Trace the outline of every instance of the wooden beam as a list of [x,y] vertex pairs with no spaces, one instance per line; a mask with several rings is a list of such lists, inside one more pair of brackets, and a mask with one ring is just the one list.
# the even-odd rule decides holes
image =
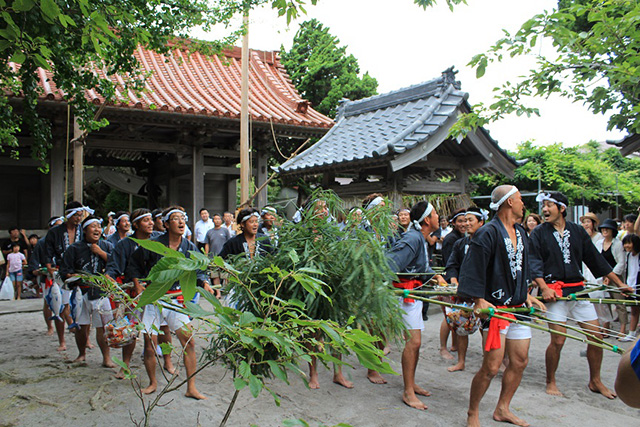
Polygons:
[[235,167],[229,166],[203,166],[203,171],[206,173],[231,175],[235,177],[240,177],[240,169]]
[[460,168],[461,164],[460,160],[458,158],[451,156],[446,156],[433,154],[429,154],[426,158],[411,165],[413,167],[418,167],[442,169],[447,169],[456,170]]
[[240,151],[236,150],[221,149],[213,148],[202,149],[204,156],[211,157],[236,158],[240,158]]
[[86,142],[87,144],[87,148],[95,149],[116,150],[122,150],[140,152],[182,153],[186,154],[191,152],[190,147],[185,145],[171,144],[155,142],[133,141],[106,139],[97,139],[89,137]]
[[376,192],[385,193],[390,190],[389,184],[381,180],[376,182],[363,182],[353,183],[346,185],[334,185],[330,188],[337,193],[340,197],[357,196],[364,196]]
[[455,181],[445,182],[421,180],[422,181],[412,181],[404,183],[403,192],[411,194],[433,194],[446,193],[461,194],[461,181]]
[[[75,141],[73,144],[73,157],[74,161],[73,174],[73,186],[74,200],[83,203],[83,192],[84,184],[83,180],[84,158],[84,143],[81,141]],[[74,134],[73,139],[80,138],[83,133],[80,128],[78,120],[74,118]]]

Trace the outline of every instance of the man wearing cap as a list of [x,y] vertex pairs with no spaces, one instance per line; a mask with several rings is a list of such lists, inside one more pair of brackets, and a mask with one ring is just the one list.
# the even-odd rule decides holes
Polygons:
[[[512,307],[536,306],[541,309],[545,308],[543,304],[528,293],[529,271],[527,233],[520,224],[524,214],[524,204],[519,190],[514,185],[500,185],[492,191],[490,208],[496,212],[494,219],[478,230],[474,235],[459,274],[459,283],[457,292],[460,297],[473,299],[476,310]],[[509,356],[509,364],[503,375],[502,387],[497,405],[493,415],[494,420],[524,426],[529,425],[510,411],[510,403],[520,383],[524,370],[527,366],[531,332],[528,326],[492,317],[483,322],[483,345],[484,349],[482,366],[473,379],[471,386],[467,426],[480,426],[479,407],[482,399],[499,369],[505,355]],[[479,314],[483,318],[487,319],[487,314]]]
[[214,227],[214,223],[210,217],[209,212],[206,208],[200,208],[199,214],[201,219],[197,221],[194,228],[194,232],[195,242],[198,250],[202,250],[205,246],[207,232]]
[[[87,213],[91,215],[95,212],[87,207],[76,201],[72,201],[67,204],[65,211],[65,222],[57,226],[52,227],[48,232],[45,238],[45,244],[47,260],[44,263],[49,274],[54,275],[62,262],[64,252],[73,244],[82,240],[82,234],[83,230],[80,224]],[[61,314],[62,318],[70,325],[73,323],[68,305],[71,291],[62,289],[62,304],[65,306]],[[66,350],[66,345],[64,335],[64,321],[54,320],[59,342],[58,352]]]
[[[594,306],[589,301],[556,301],[556,297],[568,297],[584,289],[583,261],[596,278],[605,276],[624,292],[631,291],[616,275],[609,264],[596,248],[584,228],[565,219],[567,213],[568,201],[566,196],[558,192],[539,194],[535,201],[543,202],[542,211],[546,221],[534,229],[530,237],[530,245],[531,251],[530,262],[532,278],[541,291],[543,299],[547,301],[549,326],[553,330],[566,333],[566,328],[562,326],[570,318],[578,322],[579,326],[591,333],[598,339],[602,339]],[[558,367],[561,353],[566,337],[556,334],[551,334],[550,343],[546,351],[546,392],[551,395],[562,396],[557,386],[555,373]],[[590,374],[589,389],[611,399],[616,398],[615,394],[602,383],[600,375],[603,352],[601,348],[589,345],[586,350]]]
[[[440,275],[436,275],[429,266],[424,242],[426,237],[439,227],[438,215],[432,205],[425,201],[421,201],[412,207],[410,214],[412,222],[408,229],[390,250],[387,256],[390,268],[397,273],[415,273],[417,276],[403,275],[398,283],[394,283],[394,287],[405,289],[412,289],[422,285],[423,279],[419,274],[426,273],[432,273],[437,281],[442,284],[447,284]],[[430,393],[415,383],[415,374],[419,357],[422,330],[424,329],[424,322],[422,318],[422,301],[400,297],[401,308],[405,312],[403,320],[408,330],[406,343],[402,355],[402,372],[404,385],[403,402],[414,409],[426,410],[427,406],[415,395],[429,396]]]
[[[102,232],[102,220],[90,214],[82,223],[83,239],[72,244],[64,253],[60,273],[61,278],[65,280],[80,274],[86,274],[95,275],[104,273],[108,257],[114,247],[109,241],[101,240]],[[112,309],[108,298],[103,298],[104,292],[98,288],[77,280],[72,286],[77,286],[81,288],[83,302],[80,316],[75,320],[80,327],[75,336],[77,346],[80,354],[73,362],[85,362],[88,335],[90,326],[93,325],[96,329],[96,340],[103,356],[103,367],[116,367],[110,357],[110,352],[104,336],[104,326],[100,312]]]
[[116,232],[110,235],[107,239],[110,243],[114,246],[121,240],[127,237],[131,229],[130,216],[128,212],[124,211],[120,211],[116,213],[114,221]]
[[[184,364],[188,378],[186,396],[196,399],[207,399],[196,388],[194,375],[197,367],[197,361],[191,321],[188,315],[172,310],[169,306],[165,306],[161,309],[154,304],[145,305],[142,319],[145,329],[145,339],[144,362],[146,371],[150,381],[149,386],[140,390],[144,394],[149,394],[157,391],[156,366],[156,350],[158,343],[158,330],[163,321],[167,323],[171,331],[175,333],[184,348]],[[163,211],[163,221],[167,232],[152,240],[158,242],[189,257],[191,251],[197,251],[195,245],[184,237],[187,218],[185,210],[179,206],[173,206]],[[147,277],[152,268],[163,256],[139,246],[131,256],[125,275],[133,280],[137,292],[141,293],[145,290],[140,280]],[[181,304],[181,288],[179,282],[175,282],[167,292],[172,298],[172,304],[177,305]],[[196,274],[198,282],[206,291],[213,293],[205,272],[197,270]]]

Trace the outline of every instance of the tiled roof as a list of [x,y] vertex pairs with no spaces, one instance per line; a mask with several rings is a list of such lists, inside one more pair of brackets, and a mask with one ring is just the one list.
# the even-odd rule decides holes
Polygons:
[[[445,122],[451,123],[450,117],[455,119],[461,106],[467,102],[468,94],[460,90],[460,83],[455,80],[455,74],[452,68],[442,73],[440,77],[426,82],[388,93],[356,101],[344,101],[339,108],[335,126],[317,143],[280,167],[283,173],[298,173],[316,171],[352,163],[364,164],[385,162],[426,142],[435,134],[445,128]],[[491,140],[499,151],[508,157],[497,145],[496,141]]]
[[[138,97],[131,91],[121,89],[124,82],[119,75],[110,78],[119,85],[117,99],[106,105],[121,108],[164,111],[168,112],[236,119],[240,119],[241,101],[241,48],[236,48],[224,52],[223,57],[207,57],[197,52],[191,53],[180,49],[173,50],[171,55],[164,55],[139,47],[135,54],[144,72],[152,72],[145,85],[146,91]],[[332,120],[311,108],[308,101],[302,99],[291,82],[278,57],[278,52],[250,50],[249,109],[251,120],[306,127],[329,128],[334,124]],[[40,99],[64,102],[64,93],[57,88],[50,72],[39,68],[38,74],[43,92]],[[87,98],[98,106],[106,100],[92,88],[85,91]],[[96,71],[104,77],[101,70]]]
[[617,141],[607,141],[608,144],[617,146],[623,156],[627,156],[635,152],[640,152],[640,135],[636,134],[627,135],[627,136],[621,140]]

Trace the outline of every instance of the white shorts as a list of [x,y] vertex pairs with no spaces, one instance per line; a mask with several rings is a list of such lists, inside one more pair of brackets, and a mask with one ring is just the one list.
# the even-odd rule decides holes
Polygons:
[[[510,322],[508,326],[504,329],[499,330],[501,335],[506,335],[506,339],[511,340],[518,340],[531,339],[532,337],[531,328],[526,325],[515,323]],[[483,327],[483,331],[487,331],[490,329],[487,327]],[[490,324],[487,320],[486,325]]]
[[566,322],[570,316],[570,319],[575,321],[584,322],[597,320],[598,318],[594,305],[588,301],[558,301],[545,303],[547,308],[546,317],[550,320],[558,322]]
[[423,302],[418,300],[412,303],[405,303],[402,296],[399,301],[401,308],[405,313],[402,315],[403,321],[408,330],[424,330],[424,322],[422,316],[422,312]]
[[100,328],[104,326],[102,317],[100,313],[101,310],[107,312],[111,310],[111,305],[108,298],[100,298],[93,300],[89,300],[87,293],[83,297],[83,303],[82,310],[76,322],[80,325],[92,325],[93,327]]
[[71,290],[62,289],[61,287],[62,302],[62,306],[68,305],[70,301],[70,297],[72,292]]
[[[161,309],[154,305],[150,304],[144,307],[144,312],[142,318],[142,322],[146,332],[157,336],[160,326],[168,325],[171,332],[174,332],[191,322],[188,315],[180,313],[165,307]],[[172,301],[177,304],[177,299]]]

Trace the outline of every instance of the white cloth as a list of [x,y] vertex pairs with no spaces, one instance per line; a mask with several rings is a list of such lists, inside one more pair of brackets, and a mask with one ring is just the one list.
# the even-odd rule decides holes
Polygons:
[[[100,312],[101,311],[105,312],[105,317],[109,317],[108,313],[111,309],[110,301],[106,298],[100,298],[93,300],[89,300],[87,293],[83,297],[83,305],[82,310],[76,322],[80,325],[91,325],[96,328],[100,328],[104,326],[102,316]],[[105,319],[108,321],[111,319]]]
[[640,269],[640,254],[634,255],[631,253],[627,253],[627,267],[626,284],[630,287],[637,291],[637,283],[638,273]]
[[[145,306],[142,321],[146,332],[154,335],[158,334],[157,330],[166,322],[172,332],[174,332],[190,322],[189,316],[175,311],[168,308],[159,309],[157,306],[149,304]],[[173,304],[178,304],[177,299],[172,300]]]
[[418,300],[412,303],[405,303],[403,297],[399,297],[399,301],[401,308],[405,313],[402,315],[403,321],[408,330],[425,330],[424,322],[422,316],[422,312],[423,302]]
[[[532,337],[531,329],[529,326],[516,323],[509,323],[505,329],[501,329],[500,332],[501,335],[506,335],[505,339],[514,340],[518,340],[531,339]],[[489,329],[488,327],[482,329],[487,332]]]
[[188,225],[185,224],[185,230],[182,237],[187,238],[192,235],[192,232]]
[[199,220],[195,225],[194,232],[195,236],[195,240],[199,243],[204,244],[207,232],[214,227],[214,223],[210,217],[205,223],[203,220]]
[[68,305],[69,304],[72,291],[70,290],[65,289],[61,289],[62,302],[62,306]]
[[[621,241],[614,238],[611,245],[611,251],[614,258],[617,264],[613,267],[613,272],[619,276],[623,276],[625,271],[626,265],[626,256],[623,245]],[[604,243],[604,238],[599,240],[595,245],[599,252],[603,253]]]
[[584,322],[597,320],[598,318],[594,305],[590,302],[577,300],[579,301],[559,301],[546,303],[547,310],[546,317],[550,320],[558,322],[566,322],[570,316],[570,319],[575,321]]

